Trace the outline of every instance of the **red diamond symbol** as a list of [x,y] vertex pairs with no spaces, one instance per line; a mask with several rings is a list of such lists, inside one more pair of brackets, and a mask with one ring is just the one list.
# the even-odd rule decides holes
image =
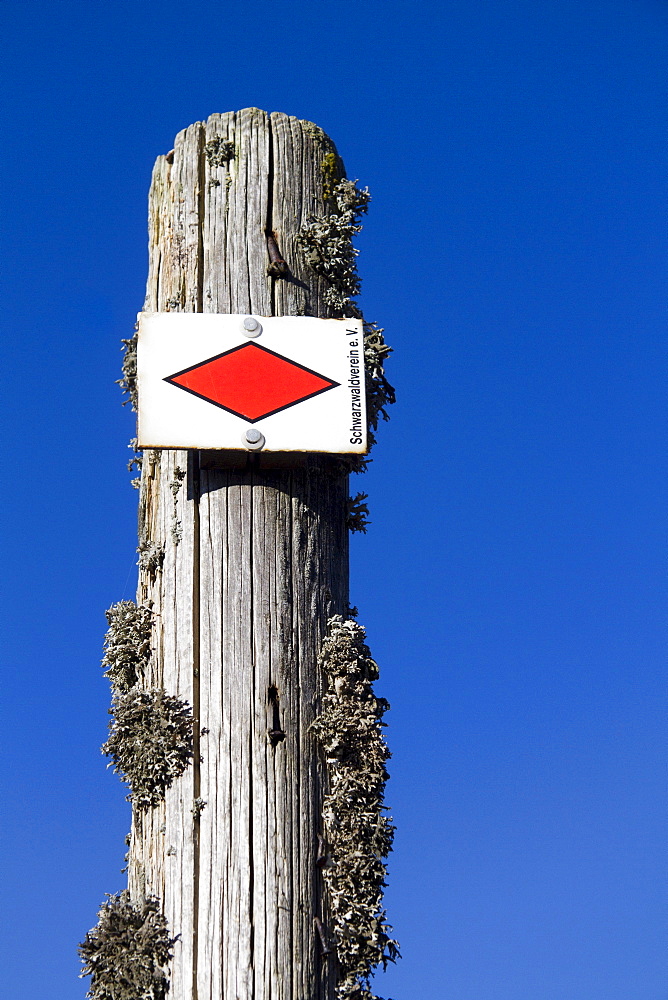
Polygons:
[[168,377],[163,380],[251,422],[264,418],[335,387],[340,384],[255,343],[246,343]]

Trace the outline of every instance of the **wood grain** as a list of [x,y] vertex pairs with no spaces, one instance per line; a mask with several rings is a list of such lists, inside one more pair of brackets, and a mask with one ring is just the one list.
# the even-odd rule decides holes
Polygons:
[[[313,918],[328,922],[316,860],[322,798],[322,771],[309,726],[320,709],[322,687],[315,661],[329,616],[348,611],[348,536],[345,520],[346,477],[330,457],[265,462],[260,454],[246,457],[166,450],[144,454],[139,511],[139,539],[165,548],[161,570],[140,569],[138,601],[153,601],[155,633],[147,686],[160,685],[192,704],[197,728],[195,765],[167,791],[164,805],[134,815],[128,879],[133,897],[154,893],[162,900],[172,933],[179,935],[171,970],[171,1000],[331,1000],[335,992],[335,959],[323,957]],[[324,212],[321,164],[332,143],[312,124],[251,108],[196,123],[177,135],[173,154],[157,159],[149,199],[149,270],[145,308],[154,310],[326,316],[321,281],[299,261],[295,237],[308,215]],[[291,272],[286,280],[267,277],[266,233],[273,231]],[[207,152],[218,137],[234,143],[234,156],[226,163],[212,164]],[[284,739],[268,736],[278,720]],[[188,473],[179,489],[177,469]]]

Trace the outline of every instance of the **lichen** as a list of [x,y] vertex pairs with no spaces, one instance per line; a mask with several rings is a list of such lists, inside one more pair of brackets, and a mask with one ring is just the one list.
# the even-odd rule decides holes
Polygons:
[[177,466],[174,471],[174,478],[170,483],[170,492],[171,490],[175,503],[176,501],[184,479],[186,475],[186,471]]
[[217,167],[227,163],[235,156],[235,146],[233,141],[225,139],[221,136],[216,136],[205,144],[205,154],[208,162],[211,167]]
[[142,690],[136,687],[125,693],[116,692],[112,698],[110,736],[101,749],[104,754],[111,757],[114,771],[122,775],[130,790],[129,798],[137,808],[146,809],[163,800],[165,791],[186,769],[193,757],[193,718],[189,705],[176,697],[168,695],[163,689]]
[[321,127],[314,123],[303,119],[300,124],[303,133],[316,143],[324,150],[329,152],[334,150],[334,143]]
[[390,705],[373,694],[372,683],[378,676],[378,669],[365,642],[365,630],[354,621],[335,616],[328,623],[329,631],[323,643],[319,663],[326,676],[328,687],[323,700],[323,711],[311,727],[324,753],[327,772],[327,790],[323,805],[323,822],[326,856],[322,872],[329,900],[339,968],[338,1000],[378,1000],[370,989],[369,981],[376,968],[398,958],[398,944],[391,936],[381,899],[386,877],[385,859],[391,850],[394,829],[383,805],[385,785],[388,777],[385,764],[390,755],[382,733],[382,716]]
[[78,949],[84,966],[79,977],[92,976],[87,996],[90,1000],[164,1000],[169,988],[166,967],[173,954],[173,946],[177,939],[170,937],[166,919],[160,910],[158,901],[151,896],[136,904],[132,903],[128,891],[109,896],[98,912],[98,923],[86,935]]
[[323,176],[323,197],[325,201],[329,201],[333,196],[335,183],[339,179],[340,173],[340,159],[332,148],[325,156],[321,164],[321,172]]
[[121,601],[111,606],[105,613],[109,626],[104,639],[104,653],[101,665],[106,668],[104,676],[108,678],[116,691],[128,692],[142,677],[151,652],[152,615],[150,608],[143,605],[138,606],[132,601]]
[[368,494],[359,492],[353,497],[348,497],[346,502],[347,526],[353,532],[360,532],[365,533],[369,522],[369,509],[365,502],[368,498]]
[[[354,300],[360,293],[360,281],[356,266],[357,251],[352,242],[353,236],[361,230],[360,217],[367,211],[370,198],[368,189],[359,189],[357,182],[343,178],[335,181],[338,168],[338,159],[332,150],[325,157],[321,165],[323,176],[323,196],[330,210],[324,215],[310,217],[297,236],[297,245],[305,263],[328,283],[322,296],[333,318],[359,318],[363,320],[364,336],[365,376],[369,449],[376,443],[375,433],[380,419],[388,420],[387,407],[395,402],[395,391],[385,375],[384,363],[392,348],[384,342],[383,331],[376,323],[364,321],[359,305]],[[352,471],[364,471],[367,461],[358,456],[350,460]]]
[[136,328],[133,337],[121,339],[123,357],[121,369],[122,373],[121,378],[115,381],[127,397],[121,404],[124,406],[130,403],[132,411],[136,411],[138,398],[137,391],[137,335]]
[[[127,398],[123,399],[122,404],[124,406],[130,403],[132,411],[136,412],[138,405],[137,370],[137,326],[132,338],[125,338],[121,340],[123,354],[121,379],[115,380]],[[133,452],[133,456],[126,465],[129,472],[136,468],[140,470],[142,458],[137,446],[137,438],[132,438],[129,445]],[[136,478],[130,481],[133,488],[139,488],[140,480]]]
[[375,432],[380,419],[389,420],[389,415],[386,408],[396,402],[395,390],[386,377],[384,367],[385,360],[393,349],[385,343],[383,329],[373,322],[364,321],[364,349],[366,396],[369,448],[376,442]]
[[149,540],[145,540],[140,542],[137,550],[139,557],[137,564],[141,569],[147,571],[153,580],[161,568],[164,560],[165,551],[164,546]]
[[[130,440],[128,447],[133,452],[132,456],[127,463],[127,470],[130,472],[134,471],[135,469],[141,473],[143,457],[142,453],[138,448],[138,441],[136,437]],[[131,485],[135,488],[139,488],[141,481],[141,477],[131,479]]]
[[175,545],[179,544],[182,538],[182,523],[178,516],[178,494],[182,486],[183,481],[186,476],[186,471],[177,466],[174,471],[174,478],[170,484],[170,488],[173,498],[173,507],[171,531],[172,539]]
[[207,803],[200,795],[194,799],[193,804],[191,811],[192,814],[196,819],[199,818]]
[[330,284],[323,295],[333,317],[361,317],[360,309],[351,299],[360,293],[360,281],[356,267],[357,250],[352,243],[352,236],[362,230],[358,218],[367,211],[370,196],[368,190],[358,188],[356,183],[344,178],[331,185],[325,177],[326,198],[331,204],[330,211],[324,215],[310,217],[297,235],[297,243],[306,264]]

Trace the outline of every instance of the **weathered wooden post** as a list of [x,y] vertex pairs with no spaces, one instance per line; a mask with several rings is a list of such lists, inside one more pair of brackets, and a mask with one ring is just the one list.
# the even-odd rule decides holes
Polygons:
[[[330,1000],[334,997],[369,997],[368,974],[396,952],[379,903],[392,828],[381,810],[387,755],[378,726],[385,704],[370,691],[375,668],[348,605],[348,530],[364,522],[348,495],[348,472],[362,461],[357,455],[258,451],[250,435],[235,450],[145,448],[140,463],[139,578],[136,607],[128,602],[111,609],[105,661],[115,692],[112,734],[106,748],[131,786],[133,822],[129,845],[129,895],[112,899],[82,946],[95,997],[163,996],[168,984],[173,1000]],[[157,159],[150,192],[150,258],[145,313],[197,313],[257,317],[362,317],[352,299],[358,290],[351,236],[369,197],[346,179],[333,143],[316,125],[283,115],[248,109],[194,124],[178,135],[172,152]],[[154,960],[147,945],[144,963],[153,984],[102,993],[105,961],[123,979],[122,963],[102,954],[115,907],[132,916],[135,937],[159,941]],[[382,332],[366,325],[367,398],[372,429],[392,394],[383,374]],[[125,367],[126,387],[134,389],[134,347],[131,341]],[[130,938],[114,938],[122,950]]]

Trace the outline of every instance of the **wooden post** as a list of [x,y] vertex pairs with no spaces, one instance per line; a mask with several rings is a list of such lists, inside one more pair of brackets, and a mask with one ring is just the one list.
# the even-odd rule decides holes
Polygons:
[[[195,719],[194,763],[166,792],[165,801],[149,810],[134,809],[129,866],[130,893],[135,902],[152,895],[161,900],[171,933],[176,934],[169,996],[182,1000],[330,1000],[336,986],[336,957],[325,955],[329,920],[317,861],[324,779],[310,726],[320,709],[323,683],[316,662],[329,617],[348,612],[347,476],[342,461],[326,456],[294,456],[281,468],[276,456],[164,450],[143,454],[139,516],[140,568],[137,603],[152,603],[154,630],[146,687],[162,687],[190,703]],[[283,115],[250,110],[216,115],[179,133],[173,152],[156,161],[150,195],[150,262],[146,310],[329,317],[325,281],[303,263],[295,242],[309,216],[326,212],[323,167],[334,146],[315,125]],[[268,275],[267,233],[273,233],[291,271],[287,279]]]

